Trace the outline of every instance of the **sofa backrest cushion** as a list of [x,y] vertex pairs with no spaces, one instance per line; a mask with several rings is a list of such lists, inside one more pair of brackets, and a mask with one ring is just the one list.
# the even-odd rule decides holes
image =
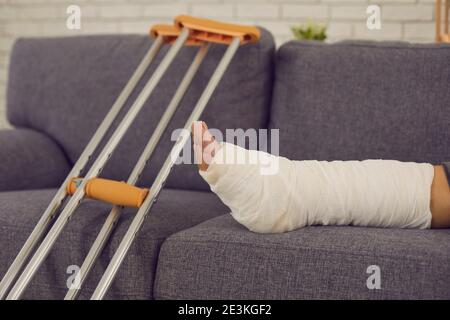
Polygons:
[[292,41],[283,45],[278,51],[276,61],[276,72],[270,123],[270,128],[280,128],[280,153],[294,159],[341,160],[386,159],[435,163],[450,159],[450,46],[446,45],[366,42],[350,41],[332,44]]
[[[90,36],[38,39],[21,39],[16,42],[11,58],[7,102],[8,120],[15,126],[35,129],[48,135],[60,145],[71,162],[75,162],[142,58],[152,44],[152,40],[146,36],[130,35]],[[262,30],[262,38],[258,44],[244,46],[239,49],[208,105],[202,118],[211,127],[223,130],[227,128],[255,128],[266,127],[268,122],[273,75],[272,69],[275,50],[273,38],[267,31]],[[127,178],[198,49],[194,47],[185,47],[180,52],[149,99],[103,171],[102,176],[122,180]],[[171,134],[174,129],[183,127],[189,115],[225,50],[225,46],[214,44],[209,51],[153,157],[141,180],[140,185],[148,185],[152,181],[172,147]],[[209,189],[199,176],[195,165],[178,165],[166,185],[170,187],[200,189]],[[168,50],[164,46],[124,108],[127,110]],[[123,111],[118,118],[122,119]]]

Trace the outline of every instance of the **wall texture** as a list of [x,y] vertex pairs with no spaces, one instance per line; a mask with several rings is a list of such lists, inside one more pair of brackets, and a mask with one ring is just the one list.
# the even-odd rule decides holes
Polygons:
[[[175,15],[183,13],[237,22],[258,24],[267,28],[275,35],[278,44],[291,38],[290,26],[311,20],[328,24],[329,41],[349,39],[403,40],[425,42],[434,40],[434,0],[260,0],[51,0],[0,0],[0,128],[8,126],[5,117],[5,98],[9,52],[16,37],[94,34],[101,33],[146,33],[150,25],[156,22],[168,22]],[[366,9],[369,4],[378,4],[381,8],[382,29],[378,31],[369,31],[366,26]],[[67,30],[66,25],[66,8],[72,4],[79,5],[82,13],[81,30]]]

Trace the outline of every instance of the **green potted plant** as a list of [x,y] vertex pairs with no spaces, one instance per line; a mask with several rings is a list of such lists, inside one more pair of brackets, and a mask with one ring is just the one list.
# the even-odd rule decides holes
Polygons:
[[324,41],[327,37],[326,30],[326,26],[312,22],[308,22],[308,23],[296,26],[291,26],[291,30],[295,38],[299,40],[311,40]]

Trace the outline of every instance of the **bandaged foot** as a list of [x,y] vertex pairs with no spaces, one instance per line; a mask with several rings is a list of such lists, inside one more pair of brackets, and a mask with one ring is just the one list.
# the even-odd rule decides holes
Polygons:
[[[202,135],[194,135],[194,149],[197,157],[200,161],[200,175],[207,181],[211,188],[230,209],[233,217],[251,231],[263,233],[285,232],[310,225],[347,225],[381,227],[414,228],[429,228],[431,222],[430,191],[434,173],[432,164],[405,162],[390,160],[341,161],[292,161],[283,157],[277,157],[261,151],[251,151],[232,144],[216,142],[209,133],[205,124],[201,123]],[[274,172],[263,172],[266,167],[277,168]]]

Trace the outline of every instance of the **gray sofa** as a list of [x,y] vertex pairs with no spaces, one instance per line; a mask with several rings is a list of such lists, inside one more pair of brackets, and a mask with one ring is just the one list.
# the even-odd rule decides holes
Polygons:
[[[112,299],[375,299],[450,298],[450,230],[407,230],[346,227],[310,227],[283,234],[263,235],[250,232],[233,220],[227,209],[200,178],[194,165],[179,165],[175,169],[127,256],[108,295]],[[288,42],[276,51],[271,35],[264,29],[261,43],[240,48],[202,118],[214,128],[280,128],[280,153],[293,159],[352,159],[383,158],[436,163],[450,159],[450,93],[449,46],[415,45],[396,43],[343,42],[334,44]],[[11,57],[7,99],[8,119],[15,128],[0,132],[0,275],[4,274],[63,179],[152,41],[143,36],[92,36],[86,37],[18,40]],[[80,265],[108,213],[109,205],[86,199],[82,204],[27,290],[24,299],[62,299],[66,291],[66,268],[70,265]],[[125,180],[150,135],[195,52],[195,48],[184,48],[107,165],[102,176]],[[170,132],[182,125],[224,50],[222,46],[214,46],[178,111],[139,184],[149,186],[171,146]],[[84,289],[81,298],[89,298],[133,217],[134,210],[125,210],[121,220]],[[369,265],[378,265],[381,271],[381,289],[369,290],[366,285]]]

